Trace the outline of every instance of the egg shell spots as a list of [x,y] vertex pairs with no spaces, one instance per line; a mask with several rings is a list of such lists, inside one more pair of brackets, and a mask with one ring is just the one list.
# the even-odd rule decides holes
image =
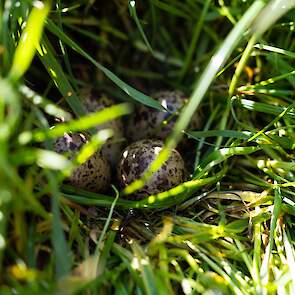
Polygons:
[[64,136],[57,138],[54,145],[54,148],[57,153],[71,152],[75,153],[74,152],[78,151],[83,144],[87,142],[87,141],[86,137],[82,134],[81,133],[77,133],[71,134],[65,133]]
[[74,186],[90,191],[96,192],[105,191],[109,187],[110,181],[110,168],[108,163],[106,159],[99,153],[95,153],[84,163],[77,167],[73,172],[69,179],[70,183]]
[[[137,111],[130,118],[127,127],[127,136],[132,140],[137,140],[145,138],[156,138],[164,140],[172,130],[178,115],[178,113],[185,104],[188,98],[180,91],[162,91],[151,95],[152,97],[160,102],[162,106],[169,110],[169,112],[163,112],[147,107],[143,105],[140,105]],[[189,129],[199,129],[201,124],[199,116],[195,115],[192,119]],[[163,124],[164,121],[167,121],[167,124]]]
[[[73,186],[81,188],[89,191],[98,192],[105,191],[109,187],[110,183],[111,175],[110,166],[108,162],[100,151],[95,153],[85,162],[76,168],[72,173],[68,180]],[[56,139],[54,148],[56,152],[61,153],[69,152],[69,158],[73,159],[75,155],[83,145],[87,142],[87,138],[83,134],[79,133],[75,133],[73,134],[66,134],[62,137]]]
[[[159,140],[142,140],[134,143],[127,147],[122,153],[118,168],[118,176],[121,186],[125,187],[142,176],[144,172],[159,153],[163,147],[163,142]],[[174,149],[172,149],[170,157],[145,185],[144,187],[136,192],[136,197],[145,197],[149,195],[159,193],[176,186],[185,180],[186,172],[184,162],[180,154]]]
[[[110,163],[114,166],[117,162],[119,156],[122,149],[122,144],[119,142],[111,142],[115,139],[119,139],[123,137],[123,124],[121,119],[115,119],[117,120],[112,120],[100,125],[96,126],[97,131],[105,129],[113,129],[113,137],[107,140],[107,142],[103,145],[101,150],[103,154]],[[96,112],[101,110],[107,107],[109,107],[115,104],[113,100],[104,95],[100,96],[94,91],[88,90],[88,92],[84,90],[85,98],[84,96],[83,102],[87,112],[91,113],[92,112]],[[98,97],[98,99],[95,98]]]

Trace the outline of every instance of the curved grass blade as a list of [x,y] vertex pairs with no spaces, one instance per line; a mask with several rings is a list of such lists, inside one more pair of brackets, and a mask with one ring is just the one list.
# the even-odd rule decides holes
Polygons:
[[95,66],[100,70],[111,80],[126,93],[131,97],[137,101],[141,103],[156,109],[164,110],[160,103],[148,96],[142,93],[129,85],[123,81],[112,72],[99,63],[93,58],[85,51],[74,41],[69,37],[57,26],[50,20],[47,20],[47,26],[48,30],[62,40],[66,44],[81,55],[87,59]]
[[43,2],[39,1],[35,1],[35,6],[32,10],[27,21],[26,26],[22,34],[15,52],[11,69],[9,73],[9,80],[16,81],[22,77],[29,67],[34,56],[36,48],[38,47],[39,43],[43,30],[44,23],[47,16],[50,10],[51,5],[51,1],[47,1]]
[[[116,205],[126,208],[158,209],[168,208],[177,204],[179,204],[186,199],[195,191],[203,186],[218,182],[221,178],[225,175],[226,169],[224,169],[219,172],[214,175],[214,176],[202,179],[191,180],[180,185],[167,191],[154,195],[152,195],[142,200],[138,201],[133,201],[119,198]],[[110,196],[88,192],[70,186],[64,185],[63,188],[63,195],[65,198],[78,203],[86,205],[99,206],[110,207],[115,199]]]
[[188,102],[181,112],[172,132],[166,141],[165,146],[161,151],[156,158],[148,168],[141,179],[135,181],[125,188],[123,194],[132,194],[137,190],[144,186],[145,182],[160,168],[165,161],[167,161],[170,155],[171,149],[176,147],[178,142],[180,141],[183,135],[183,130],[185,130],[189,124],[192,117],[215,77],[219,70],[229,57],[232,52],[245,33],[265,4],[263,0],[257,0],[249,8],[241,19],[232,30],[226,38],[222,45],[211,59],[205,70],[200,77]]
[[253,85],[242,86],[237,90],[241,91],[245,91],[254,90],[257,88],[261,88],[261,87],[269,85],[281,80],[288,78],[290,76],[291,76],[295,75],[295,70],[288,72],[278,76],[267,79],[268,80],[260,81],[260,82]]
[[266,7],[262,10],[260,16],[257,17],[254,24],[252,28],[253,34],[247,45],[246,49],[244,51],[241,59],[236,69],[229,87],[229,97],[232,97],[241,74],[246,65],[252,51],[258,38],[274,23],[283,15],[288,12],[291,8],[295,6],[294,1],[286,0],[273,0],[268,3]]
[[[264,103],[256,102],[251,100],[245,99],[234,98],[232,101],[233,104],[242,107],[251,111],[255,111],[274,115],[279,115],[285,111],[286,111],[287,107],[277,106],[272,105]],[[284,116],[289,119],[295,119],[295,111],[291,109]]]
[[295,1],[293,0],[271,0],[265,7],[255,21],[254,25],[253,25],[252,29],[253,33],[259,37],[263,34],[280,18],[295,6]]
[[161,193],[155,194],[157,195],[152,195],[142,200],[135,203],[136,207],[143,208],[167,208],[179,204],[191,196],[192,193],[204,186],[218,182],[226,173],[226,167],[211,177],[200,179],[194,179],[183,183],[171,189]]
[[61,170],[68,174],[74,168],[73,164],[78,165],[82,164],[98,150],[112,134],[112,130],[108,129],[103,129],[105,130],[100,130],[97,134],[93,135],[89,141],[85,144],[83,146],[79,152],[72,161],[69,160],[64,156],[53,151],[35,148],[23,148],[18,153],[12,154],[10,158],[12,163],[15,165],[30,165],[34,163],[43,168],[54,170]]
[[47,139],[51,138],[55,138],[61,136],[67,132],[73,132],[87,130],[95,126],[117,118],[124,115],[130,113],[131,109],[129,104],[123,103],[106,108],[98,112],[92,113],[88,115],[75,120],[70,121],[65,123],[61,123],[57,125],[51,129],[38,130],[34,132],[27,131],[20,134],[19,139],[20,144],[26,144],[31,141],[41,142]]
[[[201,138],[214,137],[224,137],[240,139],[248,140],[257,134],[249,131],[222,130],[209,130],[207,131],[197,131],[185,132],[188,136],[188,138],[192,138],[200,141]],[[256,138],[255,142],[262,145],[267,145],[269,144],[274,145],[279,145],[287,149],[293,149],[295,143],[290,137],[286,136],[281,136],[277,135],[272,131],[262,133]]]
[[171,148],[172,147],[174,148],[181,138],[182,136],[182,130],[185,130],[189,124],[191,118],[195,112],[200,103],[219,70],[229,57],[230,55],[241,39],[243,35],[248,28],[261,10],[265,5],[264,1],[259,0],[254,2],[241,19],[232,30],[226,38],[221,46],[211,59],[208,65],[203,73],[199,79],[187,105],[183,109],[176,123],[172,133],[167,141],[167,147]]
[[77,117],[83,116],[86,112],[82,103],[81,103],[74,90],[63,70],[60,64],[55,57],[54,50],[48,40],[44,39],[40,42],[40,46],[37,49],[40,59],[49,74],[59,90]]
[[[92,206],[111,207],[114,201],[114,197],[106,195],[90,192],[67,185],[63,185],[62,188],[62,194],[65,200],[69,200],[80,204]],[[117,202],[116,201],[116,206],[120,206],[124,208],[133,208],[134,201],[121,199],[119,198]]]
[[290,58],[295,58],[295,53],[291,51],[290,51],[280,48],[268,45],[262,44],[258,43],[260,44],[255,44],[254,47],[255,48],[262,50],[269,51],[274,53],[278,53]]
[[196,169],[194,175],[194,179],[202,177],[205,174],[214,166],[224,161],[233,156],[240,155],[247,155],[255,152],[262,149],[261,147],[231,147],[229,148],[223,148],[219,150],[213,152],[208,155],[200,164]]

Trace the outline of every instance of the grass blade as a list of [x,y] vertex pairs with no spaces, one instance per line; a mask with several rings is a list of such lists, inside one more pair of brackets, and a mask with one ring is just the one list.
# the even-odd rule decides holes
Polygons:
[[150,97],[145,95],[127,84],[119,78],[113,73],[95,60],[75,42],[70,38],[55,25],[51,20],[47,20],[47,28],[54,34],[58,37],[66,44],[81,55],[87,59],[95,66],[100,70],[111,80],[126,93],[131,97],[137,101],[148,106],[161,110],[164,108],[156,101]]
[[80,117],[86,113],[84,107],[80,101],[62,69],[60,63],[56,60],[53,48],[47,39],[43,39],[39,46],[37,50],[41,61],[50,75],[60,92],[64,97],[76,116]]
[[165,143],[165,147],[161,151],[140,180],[135,181],[124,189],[124,194],[132,194],[137,190],[144,186],[145,182],[154,174],[169,157],[171,149],[176,147],[177,144],[181,139],[183,135],[182,131],[186,129],[190,122],[190,120],[206,93],[210,85],[223,64],[224,64],[242,37],[242,35],[249,27],[258,14],[265,5],[264,1],[256,0],[251,6],[227,37],[220,48],[211,59],[208,65],[198,81],[188,103],[186,105],[181,112],[172,132]]
[[137,15],[136,6],[136,1],[134,0],[130,0],[129,3],[129,7],[130,13],[134,20],[142,37],[142,38],[151,54],[154,54],[151,46],[149,41],[148,40],[140,22]]
[[134,257],[133,264],[139,269],[143,283],[144,288],[147,295],[154,295],[159,294],[158,292],[158,288],[156,279],[154,275],[153,269],[148,257],[147,257],[143,251],[140,246],[135,243],[131,245],[131,246],[134,253]]
[[280,188],[279,187],[274,190],[275,192],[274,203],[273,214],[271,220],[269,241],[266,249],[265,254],[260,271],[260,275],[262,283],[263,283],[264,287],[268,284],[269,280],[270,272],[270,260],[271,260],[274,241],[274,237],[276,229],[277,224],[279,217],[282,203],[281,194]]
[[35,2],[36,6],[32,10],[26,24],[26,26],[22,34],[14,55],[13,61],[11,69],[9,73],[9,79],[15,81],[22,77],[29,67],[34,56],[36,48],[38,47],[39,43],[42,33],[45,20],[50,10],[51,5],[51,1],[46,1],[44,2],[38,1]]
[[[80,119],[70,121],[65,123],[61,123],[50,129],[39,130],[34,132],[23,132],[19,137],[19,142],[22,144],[26,144],[31,141],[43,142],[45,139],[54,138],[61,136],[63,136],[64,133],[69,132],[83,131],[95,126],[117,118],[124,115],[130,113],[130,105],[125,103],[121,104],[115,105],[94,113],[90,113],[89,115],[79,118]],[[106,133],[101,133],[101,136],[105,137]]]
[[218,164],[224,161],[230,157],[238,155],[247,155],[255,152],[262,149],[260,148],[262,147],[232,147],[228,148],[224,148],[216,151],[214,151],[207,156],[198,166],[195,171],[194,176],[195,179],[202,177],[205,173],[209,171],[209,169]]
[[56,180],[51,172],[47,170],[47,175],[49,183],[51,187],[52,195],[53,195],[51,200],[52,204],[52,242],[54,250],[55,256],[56,279],[59,279],[63,277],[68,274],[71,268],[71,260],[70,253],[67,246],[65,236],[62,228],[62,224],[59,207],[60,194],[58,190]]

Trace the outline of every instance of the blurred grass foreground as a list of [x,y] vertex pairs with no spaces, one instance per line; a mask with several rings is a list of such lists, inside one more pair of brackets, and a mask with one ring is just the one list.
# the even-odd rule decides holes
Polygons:
[[[0,8],[0,294],[208,294],[295,294],[295,248],[294,220],[295,213],[295,100],[295,63],[294,0],[182,0],[119,0],[37,1],[1,0]],[[122,148],[111,156],[113,161],[130,142],[127,127],[129,118],[144,106],[147,112],[168,112],[152,95],[161,90],[181,91],[187,98],[183,107],[171,114],[164,125],[174,122],[172,131],[164,139],[164,146],[141,176],[124,188],[120,186],[116,174],[116,167],[111,168],[110,188],[102,192],[93,192],[73,186],[68,180],[74,171],[111,142]],[[134,197],[165,164],[173,149],[182,146],[183,157],[189,169],[187,179],[175,187],[139,198]],[[56,153],[56,138],[75,133],[87,134],[87,143],[74,155]],[[110,97],[115,103],[88,111],[84,103],[85,93],[95,93],[96,97]],[[111,122],[122,120],[123,132],[115,139],[115,129]],[[199,118],[199,128],[193,128],[191,123],[196,114]]]

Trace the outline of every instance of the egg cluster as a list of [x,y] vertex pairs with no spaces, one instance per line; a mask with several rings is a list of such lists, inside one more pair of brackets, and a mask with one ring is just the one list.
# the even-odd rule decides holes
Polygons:
[[[108,140],[102,147],[100,151],[95,153],[85,162],[76,168],[68,180],[72,185],[89,191],[100,192],[104,191],[108,189],[112,180],[111,175],[117,175],[112,179],[118,182],[122,189],[134,181],[142,177],[143,174],[160,152],[164,146],[163,141],[171,131],[174,125],[180,110],[183,108],[187,100],[184,94],[179,91],[162,91],[151,96],[160,103],[166,111],[161,111],[141,105],[138,108],[127,120],[126,125],[126,130],[124,130],[122,119],[113,120],[96,127],[96,131],[108,128],[113,129],[113,137]],[[176,149],[172,149],[170,157],[152,177],[147,181],[143,187],[134,194],[133,198],[140,198],[165,191],[176,186],[186,180],[187,172],[183,158]],[[66,134],[62,137],[57,139],[55,143],[55,148],[56,152],[61,153],[67,152],[71,159],[87,141],[87,137],[82,134],[75,133],[73,134]],[[100,96],[92,90],[85,90],[83,93],[83,103],[87,112],[95,112],[114,104],[114,101],[106,96]],[[192,129],[196,129],[200,127],[200,120],[197,115],[192,121],[190,127]],[[120,140],[125,137],[131,143],[123,149],[122,140]]]

